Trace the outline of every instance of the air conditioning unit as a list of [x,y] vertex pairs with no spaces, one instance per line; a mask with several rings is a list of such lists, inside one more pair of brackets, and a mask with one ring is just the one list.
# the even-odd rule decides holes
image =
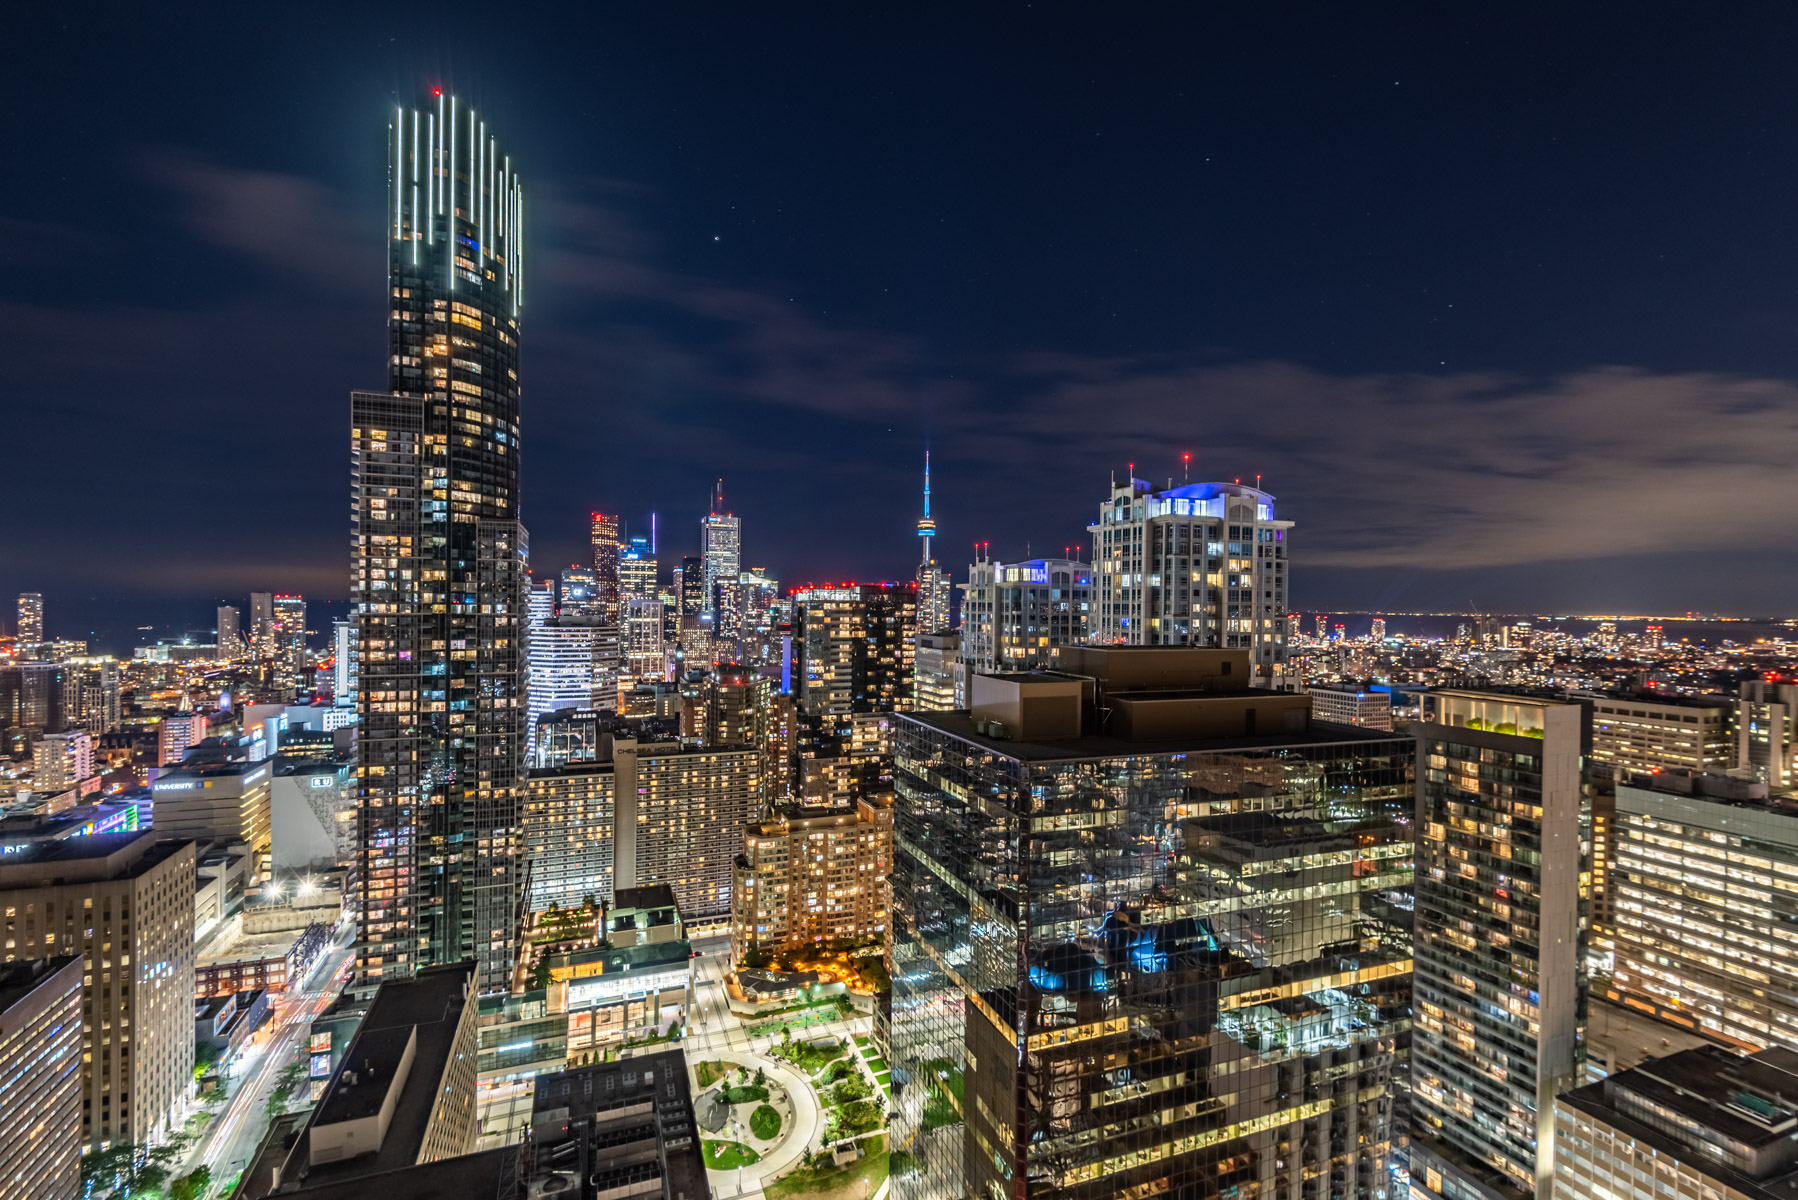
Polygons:
[[562,1173],[555,1173],[539,1176],[531,1181],[528,1191],[529,1200],[564,1200],[580,1195],[579,1181],[575,1175]]

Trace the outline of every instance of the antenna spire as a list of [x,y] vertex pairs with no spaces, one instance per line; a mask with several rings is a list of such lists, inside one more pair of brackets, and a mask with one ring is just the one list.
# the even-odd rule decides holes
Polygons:
[[930,454],[927,448],[925,452],[924,464],[923,515],[917,525],[918,533],[922,541],[922,566],[931,563],[931,540],[937,530],[930,509]]

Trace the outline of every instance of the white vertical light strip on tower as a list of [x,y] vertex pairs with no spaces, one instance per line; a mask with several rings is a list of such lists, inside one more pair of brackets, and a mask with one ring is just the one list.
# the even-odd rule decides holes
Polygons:
[[514,316],[522,300],[522,288],[524,275],[523,250],[525,239],[523,228],[523,211],[522,184],[516,186],[517,211],[515,221],[519,240],[518,281],[514,295]]
[[418,181],[420,142],[420,118],[416,109],[413,114],[413,128],[411,204],[412,227],[410,237],[412,244],[413,265],[417,265],[419,260],[418,231],[417,226],[420,213],[418,191]]
[[455,215],[455,167],[456,139],[455,135],[456,105],[452,96],[449,107],[450,123],[448,132],[449,152],[449,168],[445,183],[448,189],[447,208],[448,217],[446,225],[450,251],[446,254],[449,290],[453,291],[455,287],[455,263],[457,239],[457,229]]
[[504,267],[504,281],[506,289],[510,292],[512,271],[511,262],[514,250],[511,221],[512,208],[511,201],[511,188],[512,182],[509,156],[506,156],[504,172],[502,178],[502,192],[504,202],[502,222],[506,248]]
[[487,198],[485,185],[487,144],[484,120],[480,125],[479,166],[475,182],[477,200],[476,236],[479,251],[475,259],[477,275],[483,272],[487,242],[485,226],[486,204]]
[[[436,115],[435,128],[436,146],[433,157],[433,179],[441,169],[445,160],[443,143],[446,136],[444,97],[440,90],[437,96],[439,107]],[[441,213],[444,193],[443,185],[438,185],[436,193],[436,207],[433,213]]]
[[428,244],[434,243],[434,217],[438,211],[437,204],[437,123],[435,114],[427,114],[427,125],[426,142],[431,158],[430,165],[426,179],[426,239]]
[[[477,218],[478,214],[478,199],[476,194],[478,187],[477,130],[474,110],[470,111],[470,139],[468,167],[470,178],[469,201],[469,220],[477,238],[478,234]],[[478,251],[476,257],[478,263]]]
[[397,107],[396,112],[396,141],[394,157],[390,176],[394,187],[395,215],[394,239],[398,239],[402,236],[401,215],[401,168],[403,160],[403,107]]

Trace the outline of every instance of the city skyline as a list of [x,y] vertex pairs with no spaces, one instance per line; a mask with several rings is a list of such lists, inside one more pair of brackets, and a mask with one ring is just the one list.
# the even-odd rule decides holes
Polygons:
[[[21,390],[55,400],[20,412],[17,437],[52,446],[83,424],[97,453],[208,464],[208,486],[264,534],[228,556],[196,538],[140,553],[85,493],[0,536],[0,592],[43,591],[90,629],[138,598],[201,602],[262,586],[344,600],[329,409],[376,366],[364,341],[379,203],[360,183],[382,154],[365,117],[432,85],[454,84],[508,126],[525,125],[544,174],[526,235],[541,288],[525,505],[540,574],[580,560],[585,513],[622,510],[634,530],[656,511],[675,555],[720,473],[751,532],[744,557],[783,578],[904,577],[910,566],[918,455],[933,451],[940,562],[959,575],[976,540],[1015,560],[1074,543],[1107,478],[1130,468],[1160,486],[1194,453],[1194,478],[1262,480],[1307,536],[1293,607],[1648,608],[1752,613],[1798,573],[1798,557],[1776,533],[1798,364],[1781,331],[1795,309],[1778,212],[1791,167],[1754,154],[1756,130],[1702,135],[1739,109],[1777,120],[1788,101],[1747,68],[1773,39],[1709,33],[1718,63],[1673,77],[1659,67],[1689,48],[1682,31],[1644,21],[1624,51],[1595,17],[1571,24],[1522,81],[1503,68],[1514,30],[1473,46],[1454,23],[1414,25],[1319,14],[1277,64],[1225,51],[1274,31],[1255,17],[1157,15],[1149,28],[1092,41],[1065,17],[972,18],[961,49],[936,47],[922,15],[886,31],[942,88],[872,52],[869,16],[825,24],[777,47],[743,14],[718,14],[700,30],[649,15],[589,17],[604,58],[592,74],[528,32],[498,33],[541,70],[476,69],[472,44],[375,33],[383,18],[351,18],[341,50],[218,114],[212,78],[172,81],[157,132],[107,124],[53,187],[8,198],[12,292]],[[130,87],[142,58],[177,62],[245,31],[201,31],[150,57],[128,19],[81,46],[82,66]],[[1024,112],[986,99],[969,55],[1016,44],[997,80],[1044,106],[990,164],[972,151]],[[1663,516],[1665,497],[1725,488],[1742,517],[1700,547]],[[112,253],[113,205],[126,207],[192,273],[170,290],[146,247]],[[596,480],[581,456],[603,423],[634,445],[680,444],[678,456],[630,455]],[[1598,106],[1631,139],[1660,139],[1640,162],[1555,114]],[[745,42],[819,66],[762,90],[735,53]],[[858,503],[784,521],[799,477],[856,493]],[[43,77],[74,51],[46,24],[42,55],[5,86],[61,93]],[[249,354],[289,363],[255,406],[235,386]],[[1716,189],[1714,212],[1660,173],[1669,160]],[[302,467],[269,488],[265,445]],[[1502,121],[1469,127],[1463,116],[1509,97]],[[1715,569],[1754,548],[1762,578]],[[1615,69],[1600,97],[1586,67],[1594,52]],[[48,461],[25,460],[22,485],[49,487]],[[1089,92],[1048,87],[1078,61]],[[102,99],[72,96],[64,121],[82,121]],[[641,70],[678,37],[665,79]],[[28,156],[66,127],[25,130]],[[297,44],[254,67],[278,78]]]

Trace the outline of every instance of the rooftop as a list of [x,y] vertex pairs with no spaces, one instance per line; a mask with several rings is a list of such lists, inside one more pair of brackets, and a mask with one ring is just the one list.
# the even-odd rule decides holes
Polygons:
[[[0,966],[0,1015],[5,1013],[70,966],[85,963],[84,956],[77,955],[52,957],[47,959],[10,962]],[[74,987],[80,987],[82,978],[82,968],[78,965],[69,977]]]
[[613,911],[664,908],[674,908],[678,905],[670,884],[658,883],[629,888],[618,889],[614,894],[612,907]]
[[107,833],[81,837],[23,843],[0,862],[0,888],[41,886],[58,881],[91,881],[135,877],[148,872],[170,858],[193,847],[192,841],[160,840],[154,830]]
[[373,1175],[362,1174],[353,1179],[325,1181],[303,1188],[296,1194],[308,1200],[364,1200],[375,1195],[384,1200],[513,1200],[526,1194],[520,1184],[519,1147],[513,1146],[398,1168]]
[[[998,756],[1025,762],[1074,761],[1181,753],[1247,751],[1333,745],[1367,746],[1379,743],[1414,743],[1413,737],[1312,720],[1309,730],[1219,738],[1189,738],[1139,741],[1104,735],[1089,735],[1042,742],[994,738],[977,731],[968,711],[916,712],[898,714],[900,721],[919,724],[987,749]],[[1265,692],[1250,695],[1277,696],[1281,693]]]
[[654,1195],[645,1185],[659,1176],[660,1196],[695,1199],[711,1195],[701,1151],[684,1055],[677,1049],[536,1077],[531,1120],[540,1169],[558,1173],[579,1165],[598,1196],[622,1188]]

